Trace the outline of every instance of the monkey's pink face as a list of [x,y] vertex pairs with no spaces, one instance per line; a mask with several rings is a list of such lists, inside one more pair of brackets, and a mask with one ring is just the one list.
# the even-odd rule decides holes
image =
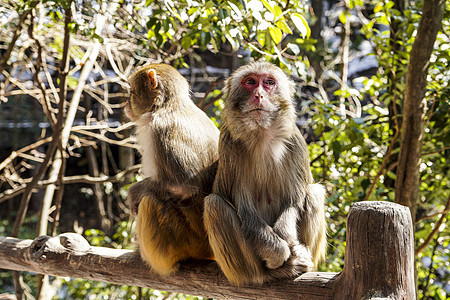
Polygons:
[[131,121],[135,121],[137,120],[137,116],[135,114],[133,110],[132,102],[134,101],[134,92],[135,88],[133,83],[131,81],[130,86],[131,90],[130,95],[130,97],[126,102],[124,110],[126,115]]
[[251,117],[256,118],[260,118],[272,112],[276,109],[275,105],[271,101],[271,97],[275,92],[277,88],[277,82],[275,78],[272,74],[265,74],[251,73],[243,78],[240,84],[247,91],[249,96],[245,104],[245,112],[250,114]]
[[128,118],[132,121],[136,121],[137,119],[137,118],[133,112],[131,104],[131,99],[127,100],[124,109],[125,113]]

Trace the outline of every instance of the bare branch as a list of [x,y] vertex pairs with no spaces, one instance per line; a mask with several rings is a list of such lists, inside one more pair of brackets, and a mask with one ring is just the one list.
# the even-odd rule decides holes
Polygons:
[[[86,183],[87,184],[99,184],[108,182],[113,183],[120,182],[130,174],[137,173],[141,169],[142,165],[138,164],[124,170],[112,176],[100,175],[102,176],[95,177],[88,175],[79,175],[69,176],[63,177],[62,182],[64,184]],[[25,183],[13,189],[9,189],[0,194],[0,203],[4,202],[21,194],[24,192],[27,186],[26,183],[31,182],[31,179],[26,179],[22,181]],[[42,180],[35,185],[35,189],[41,189],[51,184],[55,184],[57,181],[46,180]]]

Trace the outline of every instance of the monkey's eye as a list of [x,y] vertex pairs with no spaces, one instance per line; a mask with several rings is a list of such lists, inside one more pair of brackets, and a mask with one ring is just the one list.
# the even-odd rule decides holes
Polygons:
[[271,79],[267,79],[265,82],[265,84],[270,85],[275,85],[275,80]]
[[244,80],[244,84],[247,85],[252,85],[256,84],[256,81],[252,78],[248,78]]

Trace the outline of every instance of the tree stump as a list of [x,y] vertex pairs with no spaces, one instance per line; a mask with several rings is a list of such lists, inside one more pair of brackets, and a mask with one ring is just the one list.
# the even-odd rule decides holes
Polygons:
[[360,202],[352,205],[347,222],[346,252],[343,272],[338,277],[334,299],[375,299],[379,298],[398,299],[416,299],[414,279],[414,238],[412,221],[408,207],[388,202]]

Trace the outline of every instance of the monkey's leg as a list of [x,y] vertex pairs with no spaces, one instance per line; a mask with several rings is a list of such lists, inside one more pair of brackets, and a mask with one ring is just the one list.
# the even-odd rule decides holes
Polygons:
[[318,262],[325,257],[327,245],[326,238],[325,198],[325,191],[322,185],[318,184],[310,184],[308,190],[305,201],[305,210],[302,215],[299,227],[299,237],[300,241],[303,241],[311,253],[314,266],[317,267]]
[[[162,200],[147,193],[142,199],[139,205],[136,231],[141,255],[144,261],[146,261],[155,272],[164,275],[169,275],[177,270],[179,261],[189,258],[209,258],[207,257],[197,257],[203,255],[211,257],[206,235],[205,232],[202,237],[192,227],[184,212],[177,206],[177,202],[171,199],[166,199]],[[195,217],[201,220],[201,214],[195,214]]]
[[312,270],[314,266],[312,259],[311,253],[305,245],[300,243],[298,235],[297,226],[299,219],[299,207],[286,207],[283,211],[278,219],[273,226],[273,230],[283,239],[288,243],[292,254],[288,260],[278,271],[294,275]]
[[257,255],[244,238],[241,232],[241,224],[237,212],[220,196],[216,194],[211,194],[205,198],[204,224],[207,231],[211,247],[217,262],[225,275],[232,284],[239,285],[250,283],[262,283],[268,279],[265,269],[261,260]]

